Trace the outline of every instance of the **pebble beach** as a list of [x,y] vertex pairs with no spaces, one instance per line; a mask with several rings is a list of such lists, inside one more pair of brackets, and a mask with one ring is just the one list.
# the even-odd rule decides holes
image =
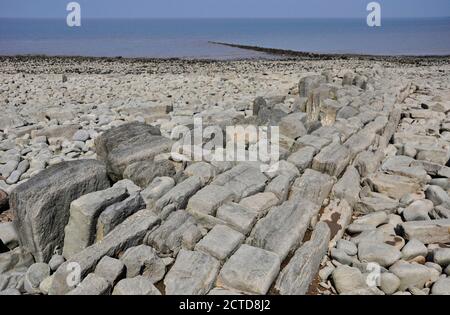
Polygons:
[[[0,57],[0,295],[83,295],[270,294],[293,295],[439,295],[450,294],[450,57],[437,57],[301,56],[286,54],[273,58],[219,61],[209,60],[102,58],[26,56]],[[275,171],[262,171],[259,161],[191,161],[170,155],[174,143],[182,138],[177,130],[193,129],[194,118],[202,118],[204,125],[218,125],[226,136],[226,126],[279,126],[280,157]],[[80,283],[67,283],[67,265],[74,262],[81,268]],[[245,138],[246,153],[255,150],[265,139],[236,134],[231,135]]]

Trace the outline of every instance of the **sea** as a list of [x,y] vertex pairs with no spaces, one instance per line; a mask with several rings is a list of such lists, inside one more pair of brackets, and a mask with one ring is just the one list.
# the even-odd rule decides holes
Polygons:
[[397,19],[383,18],[379,27],[369,27],[365,18],[357,19],[208,19],[82,19],[80,27],[68,27],[65,19],[22,19],[0,18],[0,55],[27,55],[119,57],[172,58],[201,59],[231,59],[264,58],[269,56],[264,53],[219,45],[212,42],[218,42],[304,52],[383,55],[450,55],[450,17],[444,18]]

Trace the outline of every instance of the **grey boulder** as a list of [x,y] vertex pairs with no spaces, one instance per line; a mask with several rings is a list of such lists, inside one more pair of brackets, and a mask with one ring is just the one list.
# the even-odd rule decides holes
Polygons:
[[309,287],[319,268],[321,261],[327,252],[330,239],[330,230],[327,224],[321,221],[316,227],[311,237],[311,240],[307,242],[295,252],[295,254],[287,266],[283,269],[278,278],[275,287],[279,290],[280,294],[297,295],[303,295],[307,293]]
[[144,243],[156,249],[161,255],[165,256],[176,255],[179,251],[182,245],[184,235],[192,229],[197,227],[195,219],[185,211],[180,210],[174,212],[158,227],[152,231],[149,232],[145,237]]
[[450,295],[450,278],[446,277],[448,278],[438,280],[433,286],[431,291],[432,295]]
[[158,282],[164,277],[165,273],[165,265],[162,259],[157,255],[155,250],[149,246],[143,245],[138,246],[129,248],[123,255],[120,260],[125,264],[126,268],[126,272],[127,278],[132,278],[137,276],[144,272],[147,277],[154,283]]
[[93,273],[91,273],[74,289],[66,294],[69,295],[109,295],[111,288],[111,284],[103,278]]
[[426,257],[428,252],[428,251],[425,245],[421,242],[417,240],[413,239],[414,240],[410,240],[401,250],[402,254],[402,258],[405,260],[410,260],[420,256]]
[[282,260],[292,251],[296,249],[300,244],[310,224],[312,218],[319,213],[321,207],[305,199],[299,199],[296,201],[288,201],[277,207],[272,208],[266,217],[260,220],[255,226],[247,242],[249,244],[278,254]]
[[52,271],[56,271],[59,267],[60,266],[65,262],[65,260],[63,256],[58,254],[54,254],[56,255],[53,255],[48,264],[50,268]]
[[280,259],[278,255],[274,253],[258,248],[246,245],[242,245],[230,259],[224,264],[217,281],[217,285],[227,288],[247,293],[258,294],[266,294],[277,275],[280,269]]
[[244,235],[238,232],[227,226],[223,225],[217,225],[195,246],[195,250],[204,252],[214,257],[219,260],[224,260],[230,256],[235,250],[244,240]]
[[103,278],[108,281],[112,286],[120,279],[125,276],[125,267],[124,263],[120,260],[112,258],[107,255],[100,260],[95,269],[95,274]]
[[96,223],[96,240],[99,241],[105,238],[115,227],[121,223],[127,218],[133,214],[140,210],[145,209],[145,204],[140,194],[136,193],[123,200],[109,206],[100,214]]
[[382,243],[373,242],[369,241],[364,241],[359,243],[358,250],[358,256],[361,262],[372,262],[377,263],[381,266],[388,267],[392,265],[401,258],[401,254],[399,250],[392,246]]
[[64,239],[64,229],[69,220],[69,208],[72,201],[86,194],[96,191],[105,189],[110,186],[106,173],[105,165],[100,162],[92,160],[77,160],[79,161],[64,162],[51,166],[34,177],[14,189],[10,197],[10,203],[16,219],[16,226],[19,236],[21,246],[31,252],[37,261],[48,261],[57,247],[62,248]]
[[393,294],[397,291],[400,286],[401,282],[399,278],[395,275],[393,273],[385,272],[380,274],[380,288],[384,293],[389,295]]
[[430,220],[430,216],[429,215],[432,210],[433,210],[433,203],[429,200],[419,200],[415,201],[406,208],[402,213],[403,216],[406,221],[421,221]]
[[201,252],[181,250],[178,255],[174,265],[168,273],[164,280],[167,295],[204,295],[209,292],[212,288],[220,267],[219,261],[207,254]]
[[96,151],[98,159],[106,164],[108,173],[112,180],[116,181],[123,178],[123,174],[127,166],[140,161],[153,160],[155,156],[161,153],[169,152],[172,147],[172,140],[162,137],[159,129],[155,127],[142,123],[134,122],[122,125],[111,129],[105,132],[95,140]]
[[344,252],[348,255],[351,256],[355,256],[357,253],[357,246],[352,242],[347,240],[341,239],[338,242],[337,240],[336,248],[343,251]]
[[404,291],[410,287],[415,287],[422,290],[426,283],[436,281],[439,277],[439,272],[432,268],[427,267],[416,263],[407,263],[403,261],[400,261],[390,267],[389,271],[394,274],[400,279],[401,283],[399,289],[400,291]]
[[95,240],[97,221],[99,216],[107,207],[120,201],[127,197],[126,189],[122,187],[113,187],[105,190],[89,193],[73,201],[70,206],[70,214],[69,221],[64,230],[65,234],[64,241],[63,255],[66,259],[78,253],[87,247],[93,244]]
[[152,280],[150,278],[143,276],[139,276],[129,279],[124,279],[119,282],[114,288],[112,295],[162,295],[158,290],[153,284]]
[[142,161],[134,163],[126,167],[123,176],[124,178],[132,180],[134,183],[143,188],[147,187],[155,178],[160,177],[173,177],[176,172],[174,165],[168,160],[154,161],[148,160],[150,161]]
[[450,248],[440,248],[434,251],[434,262],[445,268],[446,267],[449,265],[450,265]]
[[333,281],[336,289],[339,294],[350,292],[354,290],[362,289],[366,289],[368,287],[366,281],[366,280],[360,270],[356,268],[344,265],[340,265],[333,271],[332,276]]
[[35,263],[28,269],[25,276],[24,287],[27,292],[31,294],[36,294],[40,292],[39,287],[42,281],[49,276],[50,276],[50,268],[47,264],[43,263]]

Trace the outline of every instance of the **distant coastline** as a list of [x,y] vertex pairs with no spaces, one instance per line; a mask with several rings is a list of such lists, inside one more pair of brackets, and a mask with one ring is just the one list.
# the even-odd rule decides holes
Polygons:
[[450,55],[384,55],[359,54],[347,53],[343,54],[331,53],[324,53],[306,52],[291,50],[253,46],[230,43],[218,42],[210,41],[211,44],[220,45],[236,48],[266,53],[271,55],[289,58],[297,58],[313,60],[322,60],[345,59],[371,60],[378,61],[410,62],[425,61],[438,61],[445,60],[450,61]]
[[424,56],[400,56],[378,55],[350,54],[333,54],[315,53],[287,50],[227,43],[211,42],[211,44],[231,47],[239,49],[254,51],[264,54],[264,58],[258,57],[217,59],[211,58],[185,58],[175,57],[171,58],[157,57],[130,57],[116,56],[112,57],[106,56],[74,56],[35,54],[0,55],[0,62],[33,63],[41,64],[43,62],[51,64],[58,64],[84,62],[97,62],[103,64],[113,63],[132,64],[160,63],[201,64],[227,63],[231,62],[248,61],[265,61],[269,62],[278,61],[335,61],[376,62],[384,62],[398,64],[428,66],[433,66],[446,65],[450,64],[450,55]]
[[80,27],[69,28],[61,19],[0,19],[0,56],[23,55],[74,56],[144,58],[160,58],[203,59],[220,60],[298,58],[321,59],[346,58],[419,60],[425,58],[447,58],[450,54],[450,42],[444,39],[450,37],[450,18],[395,19],[385,18],[380,29],[367,26],[365,19],[175,19],[84,19]]

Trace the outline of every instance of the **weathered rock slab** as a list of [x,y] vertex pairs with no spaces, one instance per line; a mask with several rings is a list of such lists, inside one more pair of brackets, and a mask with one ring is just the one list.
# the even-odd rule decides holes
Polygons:
[[7,247],[11,250],[15,248],[19,245],[19,237],[13,222],[6,222],[4,223],[0,223],[0,241]]
[[330,229],[331,233],[331,242],[333,245],[342,238],[348,225],[350,224],[352,217],[353,212],[351,207],[346,200],[341,201],[337,200],[334,200],[325,208],[320,220],[326,223]]
[[287,161],[290,162],[296,166],[300,171],[304,171],[312,166],[312,161],[317,151],[317,148],[307,146],[300,149],[294,153],[290,155]]
[[275,206],[279,204],[279,200],[275,194],[271,192],[266,192],[262,193],[259,193],[245,198],[241,200],[239,204],[244,207],[253,212],[256,213],[258,218],[265,216],[270,209]]
[[224,260],[230,256],[235,250],[244,240],[244,235],[236,231],[229,227],[222,225],[217,225],[195,246],[195,250],[204,252],[219,260]]
[[421,187],[420,182],[416,179],[398,175],[393,175],[380,173],[376,173],[367,177],[368,184],[373,187],[374,191],[385,194],[390,197],[399,200],[405,195],[409,193],[415,193],[419,191]]
[[230,189],[235,195],[238,201],[241,199],[256,193],[262,191],[267,181],[267,177],[258,169],[254,167],[243,164],[237,166],[226,172],[221,174],[215,178],[211,184],[214,185],[224,186]]
[[201,178],[196,176],[192,176],[182,182],[171,189],[156,202],[155,205],[156,210],[159,212],[168,205],[173,204],[175,205],[177,209],[181,209],[185,208],[188,202],[189,198],[193,196],[202,186],[202,182]]
[[123,222],[126,218],[140,210],[145,209],[146,206],[140,194],[136,193],[121,201],[116,203],[109,206],[100,214],[96,223],[96,241],[100,241],[118,225]]
[[70,214],[69,221],[64,230],[65,234],[64,241],[63,255],[66,259],[81,251],[92,244],[95,240],[97,220],[102,211],[109,206],[124,199],[128,195],[125,189],[113,187],[106,190],[90,193],[83,196],[72,202],[70,206]]
[[302,176],[295,181],[292,187],[291,192],[289,199],[306,199],[312,202],[316,203],[321,206],[323,202],[328,196],[330,193],[334,183],[334,181],[331,176],[322,173],[311,169],[307,169]]
[[217,218],[223,221],[227,225],[239,232],[245,235],[249,233],[256,222],[257,218],[257,213],[254,212],[238,204],[232,203],[227,203],[219,208],[217,211]]
[[283,295],[304,295],[306,294],[313,279],[318,271],[321,262],[328,250],[328,244],[330,240],[330,230],[325,223],[319,223],[316,227],[309,241],[304,244],[297,250],[287,266],[281,272],[277,280],[275,288]]
[[149,246],[143,245],[138,246],[129,248],[126,252],[122,255],[121,260],[126,267],[126,274],[127,278],[133,278],[140,275],[144,272],[147,277],[154,283],[158,282],[164,277],[165,273],[165,265],[161,258],[157,255],[155,250]]
[[180,210],[172,213],[160,226],[146,235],[145,239],[145,243],[158,251],[161,255],[176,255],[181,247],[184,233],[187,233],[191,229],[196,228],[196,220],[190,214],[185,211]]
[[371,262],[376,263],[383,267],[388,267],[392,265],[401,258],[401,252],[393,246],[387,244],[368,241],[364,241],[359,243],[358,250],[358,257],[361,262]]
[[270,192],[276,195],[280,203],[286,201],[289,195],[290,189],[295,179],[295,176],[289,175],[279,175],[274,178],[266,187],[265,192]]
[[297,113],[289,114],[281,119],[279,127],[280,129],[280,134],[285,136],[294,140],[303,136],[307,134],[307,131],[303,123],[306,122],[306,114],[299,112]]
[[313,135],[305,135],[297,140],[294,147],[298,149],[300,149],[306,147],[312,147],[316,149],[316,151],[319,151],[324,147],[330,144],[332,140]]
[[360,176],[358,172],[354,166],[349,166],[343,175],[333,187],[333,194],[336,198],[347,201],[349,205],[353,206],[357,202],[359,201],[359,194],[361,189],[360,182]]
[[279,255],[282,261],[289,253],[297,248],[302,241],[306,231],[310,224],[312,217],[318,214],[320,209],[318,205],[307,200],[303,199],[304,200],[288,201],[278,207],[273,208],[266,217],[260,220],[255,226],[248,240],[248,244],[257,247],[273,252]]
[[111,284],[103,278],[93,273],[91,273],[74,289],[66,295],[106,295],[110,293],[111,288]]
[[441,220],[419,221],[405,222],[399,226],[400,230],[399,232],[408,240],[416,239],[420,241],[425,244],[442,243],[450,243],[450,219],[443,219]]
[[124,279],[119,282],[114,288],[112,295],[125,295],[123,296],[132,295],[162,295],[159,291],[153,284],[150,278],[143,276],[139,276],[129,279]]
[[173,177],[176,173],[175,167],[169,160],[155,161],[149,160],[145,160],[147,161],[142,161],[131,164],[124,169],[123,177],[131,180],[137,185],[145,189],[155,178],[160,177]]
[[439,276],[440,275],[436,275],[437,271],[431,268],[415,263],[407,263],[403,261],[400,261],[390,267],[389,271],[394,274],[400,279],[401,283],[399,289],[401,292],[411,287],[415,287],[419,289],[423,288],[427,282],[432,281],[436,281]]
[[333,271],[332,276],[333,281],[336,289],[339,294],[342,294],[350,292],[361,289],[367,289],[367,285],[366,280],[360,270],[354,267],[350,267],[345,265],[340,265]]
[[219,207],[225,203],[234,201],[235,197],[234,193],[228,188],[223,186],[213,185],[209,185],[198,191],[195,195],[191,197],[188,203],[186,210],[195,216],[196,213],[203,215],[210,215],[215,216],[216,212]]
[[95,274],[105,279],[112,285],[116,284],[118,280],[125,276],[125,267],[124,263],[120,260],[112,258],[107,255],[100,260],[95,269]]
[[299,88],[298,86],[300,97],[309,97],[309,96],[314,89],[320,86],[320,84],[326,83],[326,79],[324,76],[320,75],[309,75],[302,78],[301,79],[299,83]]
[[109,176],[115,181],[119,180],[123,178],[123,174],[127,166],[140,161],[153,160],[155,156],[161,153],[169,152],[172,147],[173,143],[170,139],[162,137],[159,129],[155,127],[142,123],[137,122],[133,122],[113,128],[105,132],[95,140],[97,157],[106,164]]
[[355,204],[355,211],[365,214],[376,212],[385,211],[390,213],[396,211],[399,206],[399,202],[396,200],[388,197],[382,194],[373,193],[368,196],[361,197],[360,201]]
[[14,189],[10,197],[10,201],[16,220],[16,227],[19,235],[21,246],[31,252],[37,261],[49,261],[56,247],[63,248],[64,234],[64,229],[69,220],[69,208],[72,201],[88,193],[108,188],[110,185],[106,175],[106,169],[102,163],[92,160],[78,160],[80,161],[64,162],[50,167]]
[[351,157],[350,152],[346,147],[342,145],[337,143],[333,143],[326,147],[317,155],[313,158],[312,168],[318,171],[320,171],[336,177],[340,176],[347,166],[350,161]]
[[243,244],[237,251],[224,265],[218,277],[217,285],[225,288],[232,289],[246,293],[261,294],[266,294],[277,275],[280,269],[280,258],[274,253],[258,248]]
[[208,293],[213,286],[220,267],[219,261],[205,253],[194,251],[181,250],[178,255],[174,265],[168,273],[164,280],[167,295],[204,295]]
[[175,182],[173,178],[169,177],[158,177],[153,180],[151,184],[141,191],[141,196],[146,204],[147,208],[151,209],[155,206],[155,202],[171,189],[175,186]]

